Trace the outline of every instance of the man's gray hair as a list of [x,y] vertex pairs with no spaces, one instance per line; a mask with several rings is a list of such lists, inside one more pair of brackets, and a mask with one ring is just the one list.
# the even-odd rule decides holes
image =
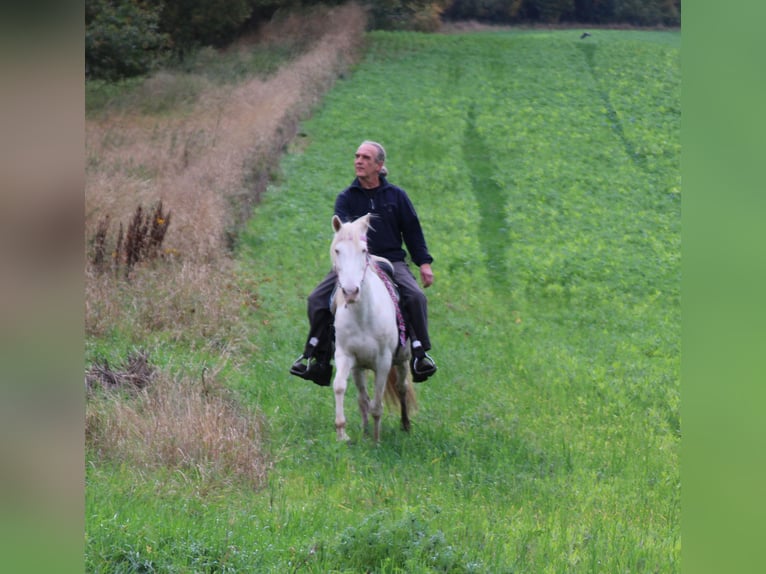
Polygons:
[[382,164],[385,163],[386,157],[386,152],[384,148],[380,143],[373,141],[369,140],[365,140],[359,145],[370,145],[376,148],[378,152],[376,158],[375,158],[377,162]]

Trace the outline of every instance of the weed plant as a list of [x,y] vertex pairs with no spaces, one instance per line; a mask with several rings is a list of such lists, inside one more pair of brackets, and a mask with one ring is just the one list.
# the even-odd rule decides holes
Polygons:
[[153,210],[145,213],[143,207],[139,205],[128,225],[126,234],[121,222],[115,239],[112,243],[109,236],[110,220],[108,214],[99,222],[92,241],[91,266],[95,272],[102,273],[108,270],[117,273],[122,268],[126,279],[130,277],[130,273],[137,263],[156,261],[159,257],[170,254],[162,251],[162,244],[171,219],[171,213],[163,211],[162,201],[159,201]]
[[[270,467],[261,487],[210,483],[184,472],[94,460],[88,468],[86,566],[92,572],[528,572],[680,572],[679,383],[680,335],[680,33],[601,30],[583,41],[575,30],[436,35],[378,32],[370,34],[367,55],[349,78],[336,84],[312,119],[301,124],[305,143],[283,158],[281,178],[263,197],[237,247],[238,278],[259,304],[244,308],[239,317],[249,344],[233,348],[216,375],[246,408],[262,414]],[[334,196],[353,179],[353,152],[364,138],[385,144],[391,181],[407,189],[415,203],[433,255],[436,281],[427,293],[437,375],[417,388],[419,408],[410,435],[399,432],[397,413],[385,413],[380,447],[353,428],[354,400],[346,400],[353,444],[335,443],[333,392],[288,375],[287,369],[305,341],[305,297],[328,269]],[[158,361],[166,370],[187,362],[193,370],[214,355],[209,347],[157,345]],[[92,339],[92,355],[113,348],[107,336]]]

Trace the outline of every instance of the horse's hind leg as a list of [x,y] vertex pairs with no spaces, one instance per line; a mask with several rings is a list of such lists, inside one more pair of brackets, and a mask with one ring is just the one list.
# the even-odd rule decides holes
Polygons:
[[383,366],[379,365],[375,373],[375,379],[374,396],[372,401],[370,410],[373,418],[374,427],[373,438],[376,443],[380,442],[381,430],[381,424],[383,409],[383,398],[388,376],[388,369],[384,368]]
[[395,367],[395,371],[397,376],[397,386],[396,384],[401,410],[401,427],[405,432],[409,432],[411,427],[409,416],[407,400],[407,373],[406,366],[400,364]]
[[411,425],[410,420],[408,414],[407,404],[406,403],[406,399],[401,400],[401,427],[403,431],[408,432],[410,431]]

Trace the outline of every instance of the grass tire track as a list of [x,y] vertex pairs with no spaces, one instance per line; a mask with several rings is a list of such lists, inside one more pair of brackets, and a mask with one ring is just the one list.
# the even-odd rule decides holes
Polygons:
[[505,213],[506,193],[493,176],[495,171],[491,159],[492,155],[489,147],[482,137],[476,125],[476,107],[471,103],[467,114],[465,134],[463,140],[463,155],[470,172],[471,186],[479,208],[480,220],[478,232],[481,248],[485,256],[485,263],[493,289],[498,295],[506,294],[510,291],[509,276],[510,271],[505,257],[506,249],[503,238],[507,238]]
[[589,70],[596,86],[596,90],[606,109],[606,117],[613,130],[621,141],[626,153],[636,165],[643,170],[647,170],[646,159],[643,155],[638,153],[633,143],[627,136],[622,124],[607,92],[599,87],[600,83],[595,63],[595,57],[598,47],[592,43],[580,44],[577,47],[583,54]]

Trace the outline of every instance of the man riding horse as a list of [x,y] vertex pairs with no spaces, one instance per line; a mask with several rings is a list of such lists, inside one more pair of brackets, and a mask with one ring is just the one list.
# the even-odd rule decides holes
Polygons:
[[[407,252],[418,267],[424,289],[433,283],[434,277],[431,267],[433,259],[429,253],[418,216],[411,201],[405,191],[387,181],[386,152],[381,144],[371,141],[363,141],[356,151],[354,165],[356,176],[352,184],[336,197],[335,214],[344,222],[349,222],[370,213],[372,217],[372,224],[367,237],[369,253],[388,259],[394,266],[394,281],[399,290],[401,310],[405,320],[411,344],[412,357],[410,367],[415,382],[423,382],[436,372],[436,364],[427,352],[431,347],[428,331],[427,301],[406,261]],[[338,278],[331,270],[307,298],[307,311],[310,327],[303,353],[291,366],[290,373],[323,386],[329,386],[332,376],[333,317],[329,303]]]

